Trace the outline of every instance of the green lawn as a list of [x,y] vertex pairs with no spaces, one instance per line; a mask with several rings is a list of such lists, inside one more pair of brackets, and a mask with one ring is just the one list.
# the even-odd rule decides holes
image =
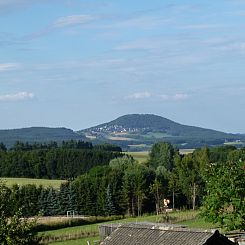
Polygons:
[[91,245],[93,245],[100,240],[99,236],[95,236],[97,237],[91,237],[85,238],[74,240],[69,240],[60,242],[48,243],[51,245],[87,245],[87,241],[89,241]]
[[[95,224],[85,225],[72,227],[62,228],[62,229],[47,231],[40,234],[52,236],[58,236],[62,234],[63,235],[75,234],[83,232],[84,233],[91,233],[98,232],[98,228],[101,223],[97,223]],[[110,222],[104,222],[107,223],[112,223]]]
[[207,229],[219,229],[219,227],[217,227],[217,225],[210,223],[204,220],[206,219],[202,218],[197,218],[195,219],[194,219],[178,222],[178,224],[186,225],[190,228]]
[[21,186],[29,184],[33,184],[38,186],[41,185],[45,187],[51,186],[56,189],[58,189],[59,188],[61,183],[66,181],[64,180],[58,180],[40,179],[22,178],[6,178],[4,177],[0,179],[3,180],[6,184],[8,187],[12,187],[15,184],[17,184]]

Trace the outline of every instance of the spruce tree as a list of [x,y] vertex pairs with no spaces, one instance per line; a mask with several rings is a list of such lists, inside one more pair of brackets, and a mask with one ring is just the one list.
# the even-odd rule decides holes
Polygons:
[[105,213],[108,217],[109,216],[116,214],[116,211],[113,200],[112,193],[110,185],[108,185],[106,191],[105,209]]

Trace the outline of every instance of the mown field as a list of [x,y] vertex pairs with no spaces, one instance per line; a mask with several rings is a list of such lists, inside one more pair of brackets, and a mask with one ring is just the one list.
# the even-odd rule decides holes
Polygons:
[[141,152],[124,152],[124,153],[129,155],[131,156],[140,163],[142,163],[147,161],[149,156],[149,152],[147,151],[143,151]]
[[[147,162],[147,161],[149,157],[149,151],[142,151],[138,152],[124,152],[124,153],[129,155],[131,156],[140,163]],[[184,154],[182,155],[193,153],[194,149],[181,149],[179,150],[180,154]]]
[[5,183],[6,183],[6,186],[11,187],[15,184],[17,184],[21,186],[31,184],[37,185],[37,186],[41,185],[44,187],[48,187],[50,186],[56,189],[57,189],[60,187],[61,183],[66,182],[65,180],[58,180],[40,179],[22,178],[4,178],[6,177],[0,179]]
[[[149,216],[144,216],[132,218],[133,217],[123,219],[92,224],[65,228],[51,231],[50,230],[39,234],[50,238],[50,242],[49,244],[63,245],[80,244],[87,244],[87,240],[91,242],[91,244],[95,244],[94,241],[99,241],[99,225],[107,223],[126,223],[131,222],[135,223],[140,222],[153,222],[162,223],[166,222],[166,215],[147,215]],[[185,225],[191,228],[209,229],[213,229],[215,228],[220,229],[217,226],[207,222],[203,218],[199,217],[199,211],[176,211],[168,214],[169,223]],[[79,234],[81,235],[79,239],[75,240],[68,240],[71,238],[78,236]],[[54,239],[58,240],[59,238],[67,241],[55,242],[51,242]]]

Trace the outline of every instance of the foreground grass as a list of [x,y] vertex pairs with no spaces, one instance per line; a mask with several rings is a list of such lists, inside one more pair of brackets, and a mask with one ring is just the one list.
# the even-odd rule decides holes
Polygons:
[[90,234],[98,233],[98,229],[100,224],[107,223],[112,223],[110,222],[102,222],[104,223],[100,223],[85,225],[77,226],[73,227],[69,227],[56,230],[47,231],[39,233],[42,235],[54,236],[65,235],[73,235],[78,233],[82,233],[82,232],[89,235]]
[[192,228],[196,229],[194,228],[203,229],[216,229],[220,230],[220,228],[215,224],[205,221],[205,220],[206,219],[198,217],[200,218],[198,218],[189,220],[182,221],[177,223],[177,224],[184,225],[188,226],[188,228]]
[[100,239],[100,237],[98,236],[94,237],[91,237],[85,238],[74,240],[70,240],[59,242],[49,243],[49,245],[87,245],[88,243],[87,244],[88,240],[91,244],[95,244],[94,243],[99,241]]
[[66,182],[65,180],[56,180],[44,179],[40,179],[22,178],[4,178],[6,177],[0,179],[6,183],[6,186],[11,187],[15,184],[17,184],[21,186],[31,184],[38,185],[36,186],[42,185],[44,187],[48,187],[50,186],[56,189],[58,189],[60,187],[61,183]]

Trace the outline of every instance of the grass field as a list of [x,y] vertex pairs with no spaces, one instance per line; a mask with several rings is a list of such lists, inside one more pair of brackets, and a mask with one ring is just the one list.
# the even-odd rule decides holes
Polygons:
[[185,225],[189,227],[190,228],[207,229],[219,229],[220,231],[220,228],[216,225],[205,221],[204,218],[199,218],[197,219],[186,220],[184,221],[178,222],[178,224]]
[[140,163],[146,162],[147,161],[149,156],[149,152],[147,151],[143,151],[141,152],[125,152],[125,154],[127,154],[131,156]]
[[[142,151],[138,152],[124,152],[124,153],[129,155],[131,156],[140,163],[147,162],[147,161],[149,157],[149,151]],[[194,153],[192,152],[196,149],[181,149],[179,150],[180,154],[184,154],[185,156],[185,154]]]
[[180,148],[179,153],[184,155],[188,154],[193,153],[195,149],[181,149]]
[[58,189],[59,188],[61,183],[65,182],[65,180],[58,180],[40,179],[22,178],[4,178],[4,177],[0,179],[3,180],[6,184],[9,187],[14,186],[12,185],[17,184],[21,186],[29,184],[33,184],[38,186],[41,185],[45,187],[51,186],[52,187],[56,189]]
[[89,241],[91,245],[98,244],[100,244],[95,242],[98,242],[100,240],[99,236],[95,236],[97,237],[91,237],[85,238],[74,240],[70,240],[59,242],[49,243],[49,245],[85,245],[89,244],[87,242]]

